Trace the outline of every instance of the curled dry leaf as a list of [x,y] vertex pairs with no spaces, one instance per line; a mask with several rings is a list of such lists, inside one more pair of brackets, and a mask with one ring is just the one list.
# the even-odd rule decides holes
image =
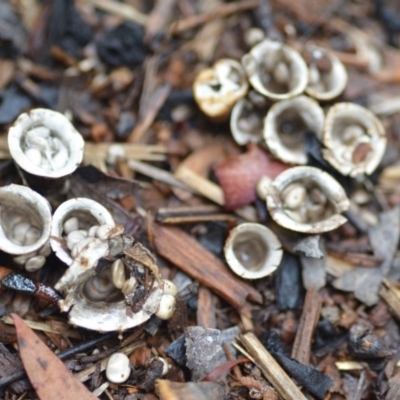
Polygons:
[[249,143],[247,152],[240,155],[229,157],[226,161],[219,164],[213,169],[218,179],[224,193],[225,203],[226,210],[233,210],[255,201],[256,197],[256,187],[258,182],[262,176],[267,176],[273,179],[283,171],[287,169],[289,166],[281,162],[274,159],[256,145]]
[[63,363],[39,338],[23,321],[18,315],[12,313],[12,316],[17,332],[20,355],[24,366],[30,380],[40,400],[68,400],[73,398],[83,400],[94,400],[98,398],[90,393],[82,383],[72,375]]

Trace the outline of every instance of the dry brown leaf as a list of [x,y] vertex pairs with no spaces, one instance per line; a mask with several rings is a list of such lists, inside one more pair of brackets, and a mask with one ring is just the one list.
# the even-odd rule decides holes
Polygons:
[[11,316],[14,322],[17,332],[20,355],[25,369],[34,389],[41,400],[69,400],[73,399],[86,400],[93,400],[97,399],[80,381],[76,379],[63,363],[39,338],[23,321],[18,315],[12,314]]

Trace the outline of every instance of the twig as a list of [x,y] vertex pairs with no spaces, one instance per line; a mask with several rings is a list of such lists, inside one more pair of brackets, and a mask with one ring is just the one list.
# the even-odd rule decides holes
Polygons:
[[309,364],[311,349],[311,343],[316,325],[319,319],[322,300],[318,293],[315,289],[309,289],[307,292],[301,317],[294,343],[291,357],[304,364]]
[[306,398],[286,373],[267,350],[256,337],[253,333],[250,332],[239,336],[239,339],[243,344],[254,360],[255,363],[275,389],[284,400],[306,400]]
[[112,14],[120,17],[124,19],[133,21],[141,25],[145,25],[148,21],[148,16],[142,13],[129,4],[122,3],[110,0],[85,0],[94,7]]
[[159,181],[178,188],[191,192],[193,192],[193,190],[179,180],[174,177],[174,175],[162,169],[138,161],[130,160],[128,163],[129,167],[133,170],[147,176]]
[[191,16],[182,20],[174,22],[169,29],[169,34],[173,35],[181,33],[189,29],[195,28],[199,25],[209,22],[216,19],[225,17],[231,14],[251,9],[257,7],[259,2],[258,0],[245,0],[232,3],[225,4],[213,12],[209,12],[197,15]]

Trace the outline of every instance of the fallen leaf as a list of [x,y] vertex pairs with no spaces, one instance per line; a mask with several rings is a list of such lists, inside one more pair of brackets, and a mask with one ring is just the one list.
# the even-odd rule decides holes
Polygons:
[[226,210],[233,210],[244,206],[251,203],[256,200],[256,186],[261,177],[266,176],[273,179],[290,166],[275,159],[255,144],[249,144],[246,153],[229,157],[226,160],[214,167],[214,171],[216,175],[224,193],[225,204],[224,205]]
[[72,400],[94,400],[98,398],[87,390],[85,386],[78,380],[73,375],[65,366],[61,360],[54,354],[24,322],[17,314],[11,315],[17,331],[18,342],[20,354],[23,364],[30,381],[40,399],[41,400]]

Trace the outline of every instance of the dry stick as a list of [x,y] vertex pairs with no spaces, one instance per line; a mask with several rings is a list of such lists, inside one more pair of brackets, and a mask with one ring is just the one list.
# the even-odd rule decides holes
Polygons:
[[[225,202],[223,192],[220,186],[205,178],[185,166],[181,166],[176,170],[175,175],[176,178],[202,195],[207,198],[219,205],[223,206]],[[241,217],[249,221],[255,222],[257,219],[256,213],[253,207],[247,206],[242,208],[235,210],[235,213]]]
[[309,364],[311,351],[311,344],[316,325],[319,319],[322,300],[318,293],[315,289],[309,289],[307,292],[301,317],[294,343],[291,356],[302,364]]
[[124,19],[133,21],[141,25],[145,25],[148,20],[148,16],[140,12],[130,5],[110,0],[85,0],[89,3],[95,7],[101,10],[120,17]]
[[195,28],[199,25],[204,24],[210,21],[228,16],[231,14],[255,8],[258,6],[259,2],[258,0],[246,0],[233,3],[225,4],[216,10],[198,15],[191,16],[182,20],[174,22],[169,29],[169,34],[173,35],[181,33],[189,29]]
[[218,294],[234,307],[237,309],[243,307],[247,298],[258,303],[262,303],[262,297],[260,293],[251,286],[231,273],[227,268],[219,259],[206,249],[195,239],[180,229],[177,228],[162,226],[153,222],[152,229],[155,246],[158,254],[168,260],[184,272]]
[[286,400],[306,400],[306,398],[286,373],[267,350],[256,337],[252,332],[240,335],[239,334],[239,339],[243,344],[255,363],[282,398]]
[[129,160],[128,163],[129,167],[133,170],[147,176],[171,186],[173,186],[190,192],[194,192],[190,187],[183,183],[179,180],[175,178],[175,176],[171,173],[162,169],[152,166],[148,164],[133,160]]

